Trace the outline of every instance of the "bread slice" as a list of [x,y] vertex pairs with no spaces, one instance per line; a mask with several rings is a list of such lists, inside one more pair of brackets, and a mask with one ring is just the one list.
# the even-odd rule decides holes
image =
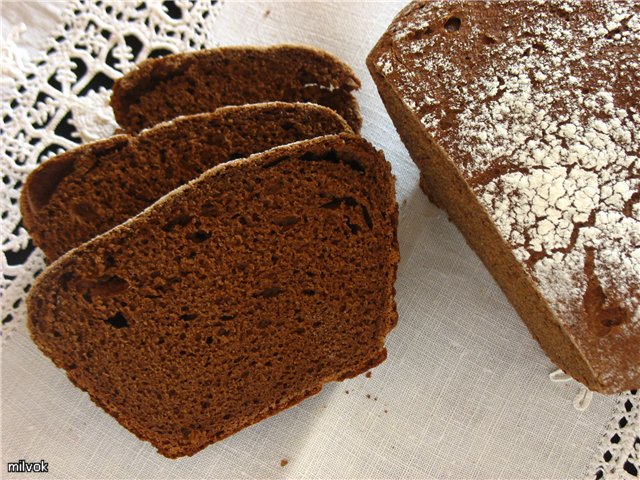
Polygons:
[[368,57],[367,64],[404,143],[423,173],[423,184],[432,200],[445,209],[496,279],[547,355],[560,367],[594,391],[611,393],[640,387],[640,147],[640,2],[593,2],[462,2],[413,2],[399,13]]
[[349,66],[327,53],[311,47],[291,45],[280,45],[269,47],[229,47],[170,55],[162,58],[146,60],[133,70],[115,82],[111,102],[117,122],[128,132],[134,133],[158,123],[182,115],[199,113],[211,111],[221,106],[273,101],[308,102],[324,105],[337,111],[357,133],[360,129],[361,119],[358,106],[352,92],[360,87],[360,82]]
[[149,441],[166,457],[191,455],[208,445],[319,392],[324,383],[348,378],[372,368],[386,358],[384,338],[397,322],[393,287],[399,255],[396,237],[397,217],[393,177],[383,155],[358,136],[321,136],[220,165],[169,194],[139,215],[65,254],[40,275],[27,297],[28,327],[37,346],[99,405],[140,438]]
[[332,110],[317,105],[274,102],[247,106],[221,108],[212,113],[183,117],[148,130],[137,137],[122,135],[79,147],[49,160],[36,169],[28,178],[21,193],[21,206],[24,224],[34,241],[51,261],[72,248],[117,225],[138,213],[165,194],[194,178],[215,165],[284,144],[328,134],[337,134],[351,131],[345,121]]

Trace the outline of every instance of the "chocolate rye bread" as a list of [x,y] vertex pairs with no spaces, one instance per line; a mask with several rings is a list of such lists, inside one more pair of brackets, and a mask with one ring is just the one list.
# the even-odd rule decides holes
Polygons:
[[318,393],[324,383],[349,378],[374,367],[385,359],[384,337],[397,323],[393,286],[399,257],[396,237],[397,217],[393,177],[384,156],[358,136],[322,136],[216,166],[195,180],[165,196],[144,212],[62,256],[38,277],[27,298],[28,328],[40,349],[98,404],[138,437],[151,442],[163,455],[171,458],[193,454],[208,445]]
[[34,241],[51,262],[67,251],[137,214],[165,194],[191,180],[212,167],[235,158],[240,158],[280,145],[328,134],[352,132],[343,119],[331,109],[311,104],[272,103],[220,108],[212,113],[182,117],[147,130],[138,136],[121,135],[79,147],[48,160],[31,173],[22,189],[20,201],[24,224]]
[[413,2],[398,14],[366,60],[384,102],[404,142],[422,173],[422,184],[431,199],[446,211],[493,275],[551,361],[591,389],[607,394],[640,387],[640,97],[640,2],[595,1]]
[[212,111],[221,106],[274,101],[299,102],[310,102],[326,106],[338,112],[357,133],[360,129],[361,119],[358,106],[352,92],[360,87],[360,82],[349,66],[326,52],[310,47],[294,45],[280,45],[268,47],[230,47],[169,55],[161,58],[146,60],[114,83],[111,104],[117,121],[127,132],[134,133],[158,123],[183,115]]

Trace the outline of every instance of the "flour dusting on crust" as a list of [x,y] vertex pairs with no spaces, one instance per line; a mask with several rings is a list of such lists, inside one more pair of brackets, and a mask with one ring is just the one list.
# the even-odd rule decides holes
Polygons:
[[410,5],[390,26],[390,46],[377,58],[376,67],[391,80],[405,103],[452,158],[509,245],[564,323],[575,326],[596,299],[603,313],[595,335],[606,335],[615,326],[618,333],[634,336],[640,320],[640,2],[558,0],[550,2],[507,1],[497,16],[489,4],[466,5],[462,2],[423,2]]

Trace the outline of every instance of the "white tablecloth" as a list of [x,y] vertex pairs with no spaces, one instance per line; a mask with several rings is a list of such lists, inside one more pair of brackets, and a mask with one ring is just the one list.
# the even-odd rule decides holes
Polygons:
[[[191,458],[169,460],[158,455],[148,443],[141,442],[88,399],[32,343],[24,325],[24,310],[16,306],[13,320],[4,326],[2,350],[2,472],[10,460],[48,461],[50,478],[350,478],[579,478],[594,474],[609,441],[627,398],[635,398],[632,429],[637,429],[637,398],[595,396],[587,411],[577,411],[572,403],[581,386],[574,382],[552,383],[548,376],[555,368],[544,355],[478,258],[442,212],[430,205],[418,186],[418,175],[385,110],[364,64],[367,54],[403,3],[229,2],[215,6],[197,36],[208,46],[246,44],[303,43],[326,49],[351,65],[364,84],[357,95],[364,120],[362,134],[385,152],[396,176],[400,212],[399,235],[401,258],[397,281],[398,327],[387,337],[388,359],[370,375],[326,386],[322,393],[293,408],[205,449]],[[3,102],[10,100],[12,82],[27,81],[16,72],[44,49],[44,42],[65,23],[72,26],[68,41],[73,41],[72,29],[87,23],[81,16],[97,7],[78,6],[76,14],[68,3],[2,3],[3,65],[8,58],[11,68],[4,72]],[[3,165],[11,175],[24,176],[35,162],[16,162],[16,147],[3,156]],[[122,29],[116,14],[125,4],[112,1],[111,12],[94,21],[97,36],[101,28]],[[197,17],[166,20],[183,33],[183,49],[189,48],[190,25]],[[103,109],[89,110],[88,117],[110,115],[103,101],[109,94],[98,92],[92,102],[102,102]],[[81,139],[91,139],[91,120],[78,121]],[[144,49],[162,44],[158,36],[143,39]],[[35,270],[42,261],[37,252],[24,268]],[[7,309],[16,296],[6,294],[2,306]],[[73,92],[58,96],[74,102],[79,96]],[[21,22],[27,26],[19,37],[16,30]],[[13,267],[10,273],[21,276],[20,266]],[[619,464],[613,478],[625,474]],[[610,463],[631,453],[623,450]],[[94,122],[104,129],[110,119]],[[162,15],[160,6],[148,15]],[[5,202],[2,207],[15,210],[15,205]],[[55,49],[66,51],[58,39]],[[15,478],[29,478],[28,474],[15,474]],[[19,243],[22,233],[11,240]]]

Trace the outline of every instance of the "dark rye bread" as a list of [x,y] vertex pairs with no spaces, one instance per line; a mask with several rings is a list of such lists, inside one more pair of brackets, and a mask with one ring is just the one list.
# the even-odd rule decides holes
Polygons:
[[317,105],[274,102],[245,106],[221,108],[212,113],[183,117],[148,130],[136,137],[123,135],[79,147],[49,160],[40,166],[29,176],[21,193],[21,206],[23,221],[35,244],[43,250],[50,262],[67,251],[134,216],[165,194],[191,180],[210,168],[226,161],[247,156],[277,146],[322,135],[352,132],[345,121],[332,110]]
[[546,353],[557,365],[593,390],[607,394],[640,387],[640,142],[640,2],[593,1],[589,2],[550,1],[540,2],[413,2],[400,12],[368,57],[368,66],[397,129],[423,175],[422,185],[433,201],[444,208],[493,275]]
[[37,346],[99,405],[140,438],[149,441],[166,457],[190,456],[207,445],[293,405],[320,391],[324,383],[353,377],[385,360],[384,336],[397,324],[393,287],[399,255],[396,237],[397,217],[393,177],[384,156],[359,136],[346,135],[321,137],[281,147],[215,167],[192,182],[168,194],[138,216],[62,256],[39,277],[27,297],[28,327]]
[[361,119],[358,106],[352,92],[360,87],[360,82],[349,66],[328,53],[311,47],[292,45],[279,45],[268,47],[230,47],[169,55],[161,58],[145,60],[133,70],[115,82],[111,102],[117,122],[128,132],[134,133],[158,123],[182,115],[212,111],[221,106],[274,101],[299,102],[309,102],[326,106],[338,112],[357,133],[360,129]]

